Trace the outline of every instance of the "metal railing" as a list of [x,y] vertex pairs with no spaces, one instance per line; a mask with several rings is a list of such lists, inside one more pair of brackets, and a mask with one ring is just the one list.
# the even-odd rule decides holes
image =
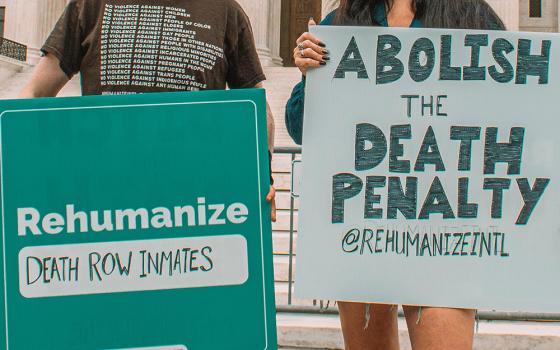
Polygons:
[[296,155],[301,153],[301,148],[291,148],[287,147],[285,148],[276,148],[275,151],[276,154],[290,154],[292,167],[291,172],[292,178],[290,192],[290,215],[289,248],[289,255],[288,278],[288,305],[292,305],[292,294],[294,278],[293,277],[294,244],[294,222],[295,200],[297,196],[293,191],[294,177],[294,173],[293,168],[296,161]]
[[[329,306],[336,304],[333,301],[313,300],[313,306],[308,306],[294,305],[292,292],[294,283],[293,269],[295,256],[294,251],[294,242],[295,224],[294,225],[295,200],[300,196],[293,192],[293,186],[295,182],[294,175],[294,165],[301,161],[295,158],[301,154],[301,148],[297,147],[280,147],[275,149],[275,154],[287,154],[291,156],[291,161],[292,167],[291,171],[292,181],[290,189],[290,209],[289,254],[288,277],[288,297],[287,304],[283,305],[276,305],[277,312],[283,312],[307,314],[338,314],[338,308]],[[477,311],[477,317],[479,320],[490,321],[515,321],[538,322],[560,322],[560,314],[546,313],[499,312],[495,311]],[[402,318],[402,309],[398,314]]]
[[27,62],[27,46],[13,41],[2,37],[0,37],[0,55],[1,55],[23,62]]

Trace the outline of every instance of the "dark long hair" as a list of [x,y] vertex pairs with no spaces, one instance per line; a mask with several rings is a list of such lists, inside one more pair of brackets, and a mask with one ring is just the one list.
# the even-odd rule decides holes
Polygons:
[[[485,0],[413,0],[413,7],[417,17],[425,28],[471,29],[498,29],[505,30],[505,26],[500,18]],[[372,14],[376,6],[384,6],[388,9],[392,7],[393,0],[341,0],[339,8],[334,22],[339,25],[352,25],[375,26],[380,24],[374,22]]]

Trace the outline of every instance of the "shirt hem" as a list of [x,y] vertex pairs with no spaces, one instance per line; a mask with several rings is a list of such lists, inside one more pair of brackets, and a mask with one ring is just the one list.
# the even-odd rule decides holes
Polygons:
[[75,73],[64,63],[64,56],[59,50],[52,46],[46,45],[44,45],[40,50],[44,55],[51,54],[53,54],[59,61],[59,63],[60,67],[69,79],[73,77]]
[[259,74],[252,79],[242,84],[233,86],[234,85],[230,85],[231,88],[237,89],[252,88],[256,86],[259,83],[266,80],[266,76],[263,74]]

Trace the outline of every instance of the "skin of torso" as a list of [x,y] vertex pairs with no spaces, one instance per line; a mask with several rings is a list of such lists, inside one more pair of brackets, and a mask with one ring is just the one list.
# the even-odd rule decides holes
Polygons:
[[391,8],[387,15],[388,25],[391,27],[409,27],[413,20],[415,15],[412,0],[394,0]]

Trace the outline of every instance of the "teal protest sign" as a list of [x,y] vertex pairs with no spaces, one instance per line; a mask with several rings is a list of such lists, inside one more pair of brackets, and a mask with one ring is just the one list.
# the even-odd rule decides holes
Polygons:
[[13,349],[276,349],[270,215],[266,197],[269,185],[265,99],[263,90],[234,91],[8,101],[1,102],[2,278],[2,347]]
[[308,75],[306,86],[301,201],[296,292],[300,298],[305,298],[530,312],[560,312],[560,228],[558,217],[560,210],[560,148],[558,112],[558,97],[560,88],[560,36],[556,34],[455,30],[339,27],[317,26],[312,30],[329,48],[332,62]]

